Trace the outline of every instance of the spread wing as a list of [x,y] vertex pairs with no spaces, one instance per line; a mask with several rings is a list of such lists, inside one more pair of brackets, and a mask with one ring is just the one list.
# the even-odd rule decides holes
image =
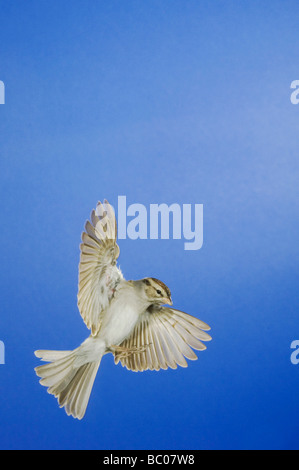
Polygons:
[[207,324],[192,316],[180,311],[167,307],[151,306],[142,316],[129,338],[123,341],[119,348],[116,348],[114,355],[116,364],[119,362],[129,370],[137,371],[166,369],[169,367],[175,369],[179,365],[186,368],[188,365],[185,358],[192,360],[198,359],[193,350],[203,350],[207,347],[200,341],[208,341],[213,338],[203,330],[209,330],[210,328]]
[[117,232],[116,220],[113,209],[106,200],[104,204],[98,203],[96,209],[91,212],[91,222],[87,221],[85,227],[85,232],[82,233],[82,242],[80,246],[79,280],[78,297],[78,307],[81,315],[88,328],[90,328],[92,335],[96,335],[100,328],[105,311],[114,295],[118,285],[123,277],[121,271],[116,265],[116,261],[119,255],[119,248],[116,242]]

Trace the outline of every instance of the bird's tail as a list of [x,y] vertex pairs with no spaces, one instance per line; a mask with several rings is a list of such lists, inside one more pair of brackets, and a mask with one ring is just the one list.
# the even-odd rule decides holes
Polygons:
[[41,378],[40,383],[48,388],[48,393],[53,394],[57,399],[60,407],[64,407],[67,414],[71,415],[75,418],[82,419],[85,413],[97,371],[101,361],[89,362],[82,363],[78,362],[78,348],[72,351],[39,350],[34,352],[36,356],[49,363],[35,368],[36,374]]

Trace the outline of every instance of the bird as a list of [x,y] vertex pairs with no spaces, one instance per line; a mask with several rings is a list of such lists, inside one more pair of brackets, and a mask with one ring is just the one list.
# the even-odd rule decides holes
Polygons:
[[204,342],[212,340],[207,331],[211,329],[208,324],[189,314],[173,308],[170,289],[161,281],[154,277],[148,277],[138,280],[126,280],[117,262],[120,252],[117,242],[117,223],[113,207],[104,199],[103,203],[98,202],[87,221],[81,238],[78,280],[77,307],[91,334],[75,350],[35,350],[35,356],[47,363],[38,366],[34,369],[40,380],[40,384],[46,387],[48,392],[56,397],[60,407],[64,407],[66,414],[80,420],[84,417],[96,375],[104,354],[113,353],[114,362],[132,371],[157,371],[164,369],[189,366],[186,360],[197,360],[194,350],[200,351],[206,349]]

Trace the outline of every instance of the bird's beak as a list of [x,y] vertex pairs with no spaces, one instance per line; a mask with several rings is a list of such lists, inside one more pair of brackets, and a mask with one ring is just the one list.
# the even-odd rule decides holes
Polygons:
[[173,305],[172,300],[171,298],[165,298],[163,299],[165,302],[165,304],[172,306]]

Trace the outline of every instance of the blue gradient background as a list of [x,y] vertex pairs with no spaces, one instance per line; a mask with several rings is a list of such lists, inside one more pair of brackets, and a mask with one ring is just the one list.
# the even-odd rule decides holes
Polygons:
[[[298,152],[299,106],[290,104],[291,82],[299,77],[298,1],[132,1],[37,1],[0,3],[0,78],[6,85],[6,104],[0,106],[1,286],[0,339],[5,342],[6,364],[0,366],[0,447],[4,449],[298,449],[299,422],[298,409],[299,366],[292,365],[290,343],[299,338],[298,303],[298,257],[299,233],[298,210]],[[190,368],[136,374],[114,365],[112,355],[103,359],[83,422],[67,416],[39,384],[33,369],[39,362],[32,353],[36,348],[73,349],[89,334],[78,312],[76,303],[80,234],[95,202],[106,198],[115,206],[118,195],[126,195],[128,203],[204,204],[204,244],[200,251],[183,251],[183,240],[120,240],[120,264],[127,279],[153,275],[163,280],[171,289],[175,306],[211,324],[213,340]]]

